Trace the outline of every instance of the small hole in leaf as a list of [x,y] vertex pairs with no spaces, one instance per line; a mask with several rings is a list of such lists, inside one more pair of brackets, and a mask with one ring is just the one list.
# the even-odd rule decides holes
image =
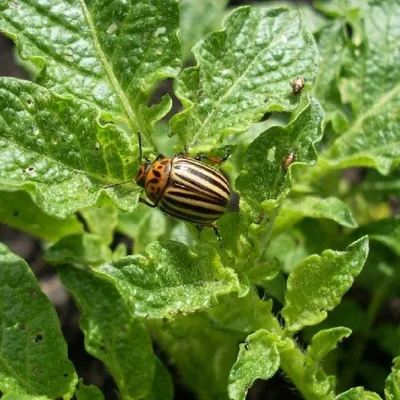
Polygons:
[[95,149],[98,150],[99,150],[101,145],[99,144],[101,143],[97,142],[95,144]]
[[20,330],[25,331],[27,328],[26,324],[21,324],[23,323],[19,324],[19,328]]
[[70,375],[68,373],[64,373],[63,376],[64,377],[68,377]]
[[42,341],[43,340],[43,336],[41,334],[37,334],[39,335],[36,335],[35,340],[34,338],[35,343],[38,343]]
[[37,297],[38,295],[37,291],[35,290],[30,290],[29,293],[30,296],[33,297]]
[[246,341],[244,345],[245,350],[249,350],[249,345]]
[[263,122],[267,120],[271,117],[272,113],[271,112],[267,112],[267,113],[263,115],[263,116],[260,120],[260,122]]
[[101,351],[102,350],[104,352],[106,352],[106,349],[104,345],[100,345],[99,347]]
[[36,169],[33,167],[27,167],[29,168],[25,168],[24,171],[25,173],[29,173],[34,171]]
[[14,217],[18,217],[19,216],[19,212],[18,211],[14,211],[13,214]]
[[26,102],[28,106],[32,106],[33,104],[33,102],[31,98],[28,98]]

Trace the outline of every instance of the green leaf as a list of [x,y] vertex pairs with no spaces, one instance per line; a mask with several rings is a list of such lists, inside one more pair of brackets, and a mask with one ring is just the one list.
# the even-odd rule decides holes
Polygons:
[[122,399],[137,399],[142,398],[148,394],[152,385],[154,374],[154,358],[151,339],[143,323],[132,316],[113,285],[94,276],[89,271],[70,267],[59,267],[58,271],[62,282],[71,292],[82,311],[80,326],[85,334],[85,346],[88,352],[104,362],[117,385],[121,395]]
[[225,21],[223,30],[209,35],[192,50],[199,65],[184,70],[179,77],[176,93],[183,104],[185,110],[171,119],[171,131],[179,135],[182,142],[199,151],[211,150],[220,144],[222,138],[228,134],[244,132],[254,123],[259,121],[267,111],[292,111],[299,105],[299,97],[293,95],[290,83],[298,75],[303,76],[307,83],[313,83],[316,74],[317,52],[313,38],[306,30],[298,12],[281,9],[272,10],[241,7],[232,12]]
[[381,400],[381,397],[377,394],[373,392],[367,391],[362,387],[357,387],[349,390],[335,397],[335,400]]
[[247,338],[245,334],[233,331],[227,331],[219,329],[215,329],[206,312],[202,312],[189,315],[178,315],[170,320],[148,320],[147,324],[151,326],[151,335],[157,343],[168,355],[170,360],[173,360],[175,366],[179,371],[183,383],[194,391],[200,400],[213,399],[227,399],[228,378],[232,366],[235,362],[238,350],[238,343],[242,342]]
[[100,389],[95,386],[91,385],[87,386],[83,384],[82,380],[81,379],[76,388],[75,395],[77,400],[104,400],[104,396]]
[[240,192],[241,200],[245,200],[251,208],[256,210],[260,208],[260,204],[266,200],[276,200],[290,185],[290,174],[282,168],[282,162],[291,150],[296,153],[296,162],[311,163],[316,162],[316,155],[314,143],[322,139],[322,125],[323,112],[321,107],[317,101],[313,99],[287,127],[273,127],[262,134],[250,144],[246,153],[243,169],[236,181],[236,187]]
[[14,392],[10,392],[1,397],[2,400],[51,400],[49,397],[41,396],[30,395]]
[[293,228],[286,232],[273,236],[270,242],[266,253],[268,257],[278,259],[284,272],[288,274],[292,271],[293,267],[310,254],[310,250],[308,249],[306,239],[301,231],[295,228]]
[[147,247],[148,259],[141,255],[125,257],[117,261],[108,263],[95,269],[95,273],[108,278],[114,283],[126,302],[129,310],[135,315],[142,317],[160,318],[181,312],[188,313],[208,308],[218,303],[217,296],[240,290],[238,279],[234,272],[228,268],[224,268],[214,248],[206,245],[200,246],[196,249],[196,253],[190,251],[188,247],[178,242],[169,241],[164,243],[155,242]]
[[208,32],[215,30],[220,26],[228,0],[205,0],[201,1],[195,0],[182,0],[179,2],[180,10],[180,30],[182,45],[182,52],[185,59],[193,45],[205,36]]
[[67,399],[72,397],[77,380],[76,373],[72,364],[67,357],[67,347],[62,334],[56,312],[45,295],[41,291],[34,275],[25,262],[20,258],[9,251],[6,246],[0,244],[0,284],[1,290],[0,301],[0,336],[2,347],[0,358],[0,389],[3,393],[15,392],[21,395],[26,394],[38,396],[46,396],[52,399],[61,397]]
[[351,335],[351,330],[345,327],[338,327],[334,328],[321,330],[315,334],[312,339],[311,344],[307,347],[306,358],[306,366],[315,368],[329,352],[336,348],[337,344],[345,338]]
[[396,22],[400,17],[400,5],[397,0],[389,0],[384,2],[370,2],[368,7],[365,7],[363,27],[365,40],[362,46],[353,50],[353,54],[346,71],[348,79],[343,82],[341,92],[350,100],[355,118],[348,131],[341,135],[321,158],[321,169],[343,168],[353,166],[362,166],[373,167],[383,174],[388,174],[400,159],[400,112],[398,112],[400,105],[400,70],[398,66],[400,62],[400,34]]
[[264,328],[271,332],[280,332],[279,324],[272,313],[272,300],[264,301],[260,299],[254,290],[250,290],[249,295],[238,298],[236,293],[221,297],[219,303],[207,312],[215,328],[233,330],[249,334],[259,329]]
[[332,23],[322,28],[316,35],[320,58],[318,73],[313,89],[313,93],[321,103],[324,109],[328,114],[337,111],[338,108],[341,108],[341,100],[338,85],[338,80],[347,52],[344,26],[342,20],[337,20]]
[[245,344],[241,344],[237,360],[231,370],[228,389],[230,399],[235,400],[244,400],[247,392],[257,378],[266,380],[272,377],[278,370],[280,362],[279,354],[276,343],[276,338],[264,330],[259,330],[248,336]]
[[391,374],[388,377],[385,383],[385,400],[399,400],[400,398],[400,358],[396,357],[393,361],[394,363]]
[[400,217],[394,217],[377,221],[369,225],[361,231],[367,231],[371,240],[377,241],[383,244],[393,251],[396,255],[400,256]]
[[140,253],[144,251],[147,245],[161,238],[165,234],[167,227],[167,221],[165,216],[161,211],[148,207],[143,204],[138,206],[132,213],[119,213],[118,220],[118,231],[121,232],[134,240],[134,253]]
[[314,392],[319,394],[321,396],[326,396],[334,390],[335,382],[335,377],[325,375],[321,366],[321,362],[325,356],[337,346],[338,342],[348,337],[351,333],[350,329],[343,327],[330,328],[332,329],[321,330],[314,335],[305,355],[304,375],[303,373],[305,382],[313,388]]
[[135,175],[138,160],[133,157],[131,139],[124,131],[112,124],[100,125],[97,119],[98,109],[86,103],[71,99],[63,99],[33,83],[9,78],[0,78],[0,187],[15,189],[23,189],[29,192],[37,205],[48,214],[57,217],[65,217],[80,209],[90,206],[97,202],[100,196],[100,189],[106,190],[108,195],[123,209],[135,209],[137,202],[138,188],[126,187],[104,188],[104,184],[116,182],[131,178]]
[[353,218],[350,210],[346,204],[339,199],[335,197],[322,198],[311,196],[303,196],[303,197],[291,199],[287,199],[284,203],[276,220],[274,228],[274,232],[280,232],[304,218],[326,219],[330,219],[343,226],[352,228],[357,227],[357,223]]
[[100,207],[90,208],[82,210],[81,213],[84,218],[91,233],[95,234],[100,237],[105,244],[110,245],[113,239],[114,232],[118,222],[118,213],[115,207],[111,205],[105,205]]
[[173,383],[170,375],[167,369],[161,361],[156,357],[154,379],[150,394],[145,397],[145,400],[173,400],[174,392],[173,387]]
[[179,52],[180,46],[177,33],[179,26],[179,14],[178,3],[173,0],[137,0],[125,1],[119,0],[105,4],[101,1],[71,3],[65,0],[57,0],[45,4],[37,0],[18,0],[18,3],[4,1],[0,2],[0,30],[17,43],[21,57],[33,63],[42,70],[38,78],[38,83],[62,95],[70,95],[93,103],[103,111],[113,113],[120,120],[127,120],[134,133],[139,127],[147,134],[145,124],[142,120],[142,103],[147,99],[156,80],[175,76],[180,65]]
[[66,219],[58,219],[50,217],[36,206],[29,195],[21,191],[13,192],[3,192],[0,193],[0,221],[9,225],[15,227],[45,240],[53,242],[67,235],[82,233],[83,229],[76,216],[72,216]]
[[68,263],[86,265],[97,265],[109,260],[112,258],[112,253],[108,246],[104,244],[103,239],[95,234],[85,233],[80,235],[72,235],[63,238],[48,249],[45,256],[47,261],[55,265]]
[[291,10],[299,10],[303,17],[305,23],[309,31],[314,33],[322,26],[326,24],[326,19],[321,13],[317,12],[311,4],[281,0],[277,0],[273,1],[269,0],[264,0],[266,1],[261,1],[252,3],[252,7],[263,7],[272,8],[283,7],[287,8]]
[[324,251],[321,256],[317,255],[310,256],[295,266],[287,281],[287,290],[285,294],[285,305],[282,314],[286,322],[286,329],[291,332],[301,330],[304,326],[317,324],[326,318],[327,312],[333,309],[340,301],[342,296],[349,290],[355,277],[360,273],[368,255],[368,237],[363,237],[349,246],[345,252],[340,252],[329,250]]

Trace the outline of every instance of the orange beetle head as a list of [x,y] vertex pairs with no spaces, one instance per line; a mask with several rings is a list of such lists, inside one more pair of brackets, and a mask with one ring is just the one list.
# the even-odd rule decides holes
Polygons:
[[136,183],[143,188],[145,188],[145,185],[146,177],[152,163],[151,162],[147,162],[140,165],[139,170],[135,178]]

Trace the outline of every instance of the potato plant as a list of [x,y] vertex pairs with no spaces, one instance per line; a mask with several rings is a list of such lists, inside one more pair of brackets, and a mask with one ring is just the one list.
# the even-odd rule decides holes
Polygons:
[[[16,42],[16,55],[32,76],[32,81],[0,77],[0,221],[42,239],[44,255],[81,310],[80,327],[84,334],[86,351],[103,362],[115,382],[121,400],[173,400],[173,381],[165,360],[174,365],[174,375],[200,399],[244,400],[256,380],[267,381],[280,374],[292,391],[305,400],[400,399],[400,341],[398,319],[381,317],[399,293],[400,220],[393,215],[400,190],[400,1],[317,0],[313,7],[263,3],[226,10],[225,0],[112,0],[0,0],[0,32]],[[26,262],[0,243],[0,390],[5,400],[104,400],[101,389],[82,381],[70,359],[57,315]],[[166,216],[137,202],[143,191],[135,182],[113,185],[134,178],[140,165],[139,131],[145,156],[152,160],[161,152],[171,156],[187,149],[191,155],[221,156],[230,148],[231,156],[221,168],[235,193],[226,213],[217,221],[221,241],[207,227],[199,234],[193,225]],[[372,343],[386,358],[386,364],[364,356]],[[133,240],[133,250],[114,242],[117,232]],[[173,82],[173,89],[167,91],[162,81]],[[357,300],[356,291],[363,293],[364,303]]]

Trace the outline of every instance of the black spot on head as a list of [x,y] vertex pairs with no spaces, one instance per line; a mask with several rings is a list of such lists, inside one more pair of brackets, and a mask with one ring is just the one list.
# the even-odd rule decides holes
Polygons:
[[152,185],[151,184],[151,189],[153,192],[156,191],[156,186]]
[[162,165],[160,165],[156,168],[158,169],[162,169]]
[[159,183],[159,179],[158,178],[154,178],[152,179],[147,183],[151,185],[152,184],[157,184]]
[[159,178],[161,177],[161,175],[159,171],[154,170],[153,172],[156,177]]

